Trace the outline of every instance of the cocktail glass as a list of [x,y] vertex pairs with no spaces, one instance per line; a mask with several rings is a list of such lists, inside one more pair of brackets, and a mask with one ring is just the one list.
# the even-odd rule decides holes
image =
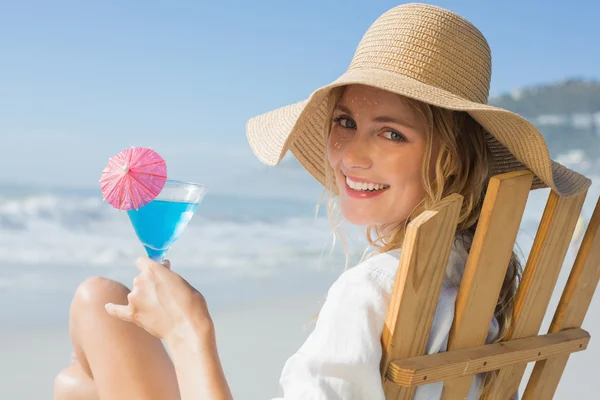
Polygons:
[[127,210],[128,215],[138,238],[146,250],[148,257],[162,264],[168,251],[179,238],[193,216],[206,191],[205,186],[193,183],[170,180],[166,180],[164,188],[155,199],[137,210]]

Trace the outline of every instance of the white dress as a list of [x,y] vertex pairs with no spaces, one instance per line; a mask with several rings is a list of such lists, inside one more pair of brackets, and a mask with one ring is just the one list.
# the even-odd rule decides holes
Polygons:
[[[399,262],[399,252],[394,251],[373,256],[341,274],[328,291],[327,298],[320,312],[314,329],[300,349],[286,361],[280,380],[284,400],[374,400],[385,399],[380,376],[380,362],[382,351],[380,340]],[[455,300],[468,254],[457,241],[452,248],[444,282],[427,346],[427,354],[445,351],[454,314]],[[414,399],[439,399],[442,391],[442,382],[417,387]],[[476,377],[473,381],[468,400],[477,399],[482,381],[481,377]],[[493,340],[498,335],[498,324],[494,318],[489,330],[487,341]]]

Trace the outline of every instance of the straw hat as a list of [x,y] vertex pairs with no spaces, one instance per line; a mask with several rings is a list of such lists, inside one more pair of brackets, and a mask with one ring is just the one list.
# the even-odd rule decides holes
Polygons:
[[325,183],[325,125],[329,118],[327,104],[332,88],[353,84],[362,84],[382,89],[440,107],[452,110],[466,111],[485,128],[488,145],[492,154],[492,175],[522,169],[529,169],[535,174],[532,189],[549,187],[564,197],[585,191],[592,184],[589,179],[551,160],[544,138],[529,121],[509,111],[487,105],[491,75],[491,55],[487,41],[480,31],[464,18],[445,9],[425,4],[405,4],[387,11],[374,22],[360,42],[348,70],[333,82],[314,91],[307,100],[272,111],[249,120],[246,127],[249,144],[259,160],[268,165],[277,165],[289,149],[301,164],[321,183]]

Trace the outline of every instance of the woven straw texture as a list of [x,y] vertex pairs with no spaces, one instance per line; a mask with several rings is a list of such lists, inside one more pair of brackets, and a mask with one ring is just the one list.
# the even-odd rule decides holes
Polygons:
[[562,196],[577,194],[587,189],[591,183],[589,179],[551,160],[545,141],[539,131],[527,120],[511,112],[487,105],[491,75],[491,52],[486,40],[480,31],[464,18],[445,9],[425,4],[405,4],[387,11],[373,23],[360,42],[348,70],[334,82],[315,91],[307,100],[272,111],[249,120],[246,127],[249,144],[259,160],[268,165],[277,165],[287,151],[291,150],[300,163],[323,184],[325,180],[325,127],[330,117],[327,113],[328,98],[333,88],[353,84],[363,84],[379,88],[443,108],[467,112],[487,130],[486,140],[492,153],[492,175],[516,170],[529,169],[535,174],[532,189],[549,187]]

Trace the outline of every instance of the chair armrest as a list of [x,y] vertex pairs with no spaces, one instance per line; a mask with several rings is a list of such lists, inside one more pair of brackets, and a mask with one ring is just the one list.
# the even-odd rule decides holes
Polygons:
[[575,328],[548,334],[518,339],[492,344],[428,355],[414,357],[392,361],[385,375],[387,380],[404,387],[413,387],[440,381],[497,370],[503,367],[537,361],[560,355],[586,350],[590,337],[589,332],[579,328]]

